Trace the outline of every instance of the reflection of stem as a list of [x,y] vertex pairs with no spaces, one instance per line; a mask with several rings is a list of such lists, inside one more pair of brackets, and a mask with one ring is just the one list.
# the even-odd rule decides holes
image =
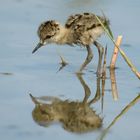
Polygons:
[[118,100],[118,94],[116,80],[115,73],[115,69],[110,69],[110,76],[111,82],[112,94],[113,98],[115,101]]
[[85,98],[84,96],[83,102],[84,104],[88,102],[87,101],[91,93],[90,89],[86,83],[85,82],[81,74],[80,73],[76,73],[77,77],[82,85],[84,89],[85,93]]
[[100,138],[99,139],[99,140],[103,140],[103,137],[104,139],[106,135],[111,127],[119,120],[122,116],[123,115],[133,106],[140,100],[140,94],[135,98],[122,110],[119,115],[117,115],[111,123],[103,132]]
[[105,79],[106,75],[106,60],[107,50],[107,46],[106,46],[104,55],[104,59],[102,72],[102,78]]
[[104,95],[105,86],[106,74],[106,61],[107,51],[107,47],[106,45],[104,56],[103,68],[102,73],[102,93],[101,106],[102,113],[103,113],[103,109]]
[[102,90],[101,103],[101,108],[103,114],[103,112],[104,100],[104,96],[105,84],[105,80],[107,79],[103,78],[102,81]]

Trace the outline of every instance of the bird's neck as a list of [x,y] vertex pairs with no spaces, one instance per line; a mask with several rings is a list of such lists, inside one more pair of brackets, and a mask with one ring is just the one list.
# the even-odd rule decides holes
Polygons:
[[59,33],[55,39],[55,42],[58,44],[71,44],[72,40],[72,35],[70,30],[62,26],[60,28],[60,32]]

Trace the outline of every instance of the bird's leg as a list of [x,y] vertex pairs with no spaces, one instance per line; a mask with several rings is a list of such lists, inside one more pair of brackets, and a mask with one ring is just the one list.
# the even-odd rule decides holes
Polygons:
[[96,90],[96,94],[94,98],[88,103],[90,105],[96,102],[100,99],[101,96],[100,87],[101,78],[99,77],[97,77],[96,81],[96,85],[97,89]]
[[85,61],[81,66],[79,72],[80,73],[81,73],[83,69],[88,65],[86,64],[89,64],[93,57],[93,54],[91,49],[90,46],[86,46],[87,52],[87,56]]
[[95,40],[94,45],[97,47],[99,55],[98,65],[97,72],[97,76],[100,76],[101,74],[101,69],[102,63],[102,59],[104,51],[104,49],[101,44],[96,41]]

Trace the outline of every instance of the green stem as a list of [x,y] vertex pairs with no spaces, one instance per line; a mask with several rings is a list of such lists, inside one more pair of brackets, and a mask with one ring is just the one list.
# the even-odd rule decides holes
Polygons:
[[128,65],[138,78],[140,79],[140,74],[136,68],[132,63],[129,58],[128,58],[120,47],[118,47],[118,44],[117,46],[114,40],[110,34],[109,32],[101,21],[98,17],[98,16],[95,15],[96,18],[99,22],[105,31],[108,36],[112,41],[115,46],[117,47],[121,54],[124,59]]

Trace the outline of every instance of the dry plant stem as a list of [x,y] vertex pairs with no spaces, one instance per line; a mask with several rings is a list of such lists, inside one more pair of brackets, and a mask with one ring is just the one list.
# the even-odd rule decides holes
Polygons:
[[68,64],[60,54],[59,54],[61,61],[59,64],[61,65],[58,71],[57,72],[61,71],[67,64],[68,66]]
[[115,73],[115,69],[110,69],[110,75],[111,83],[112,95],[114,100],[117,101],[118,99],[118,93],[116,81]]
[[99,139],[99,140],[103,140],[111,127],[123,116],[126,112],[140,100],[140,94],[135,98],[122,110],[119,115],[117,115],[111,123],[104,131]]
[[122,49],[117,46],[114,40],[111,36],[108,31],[103,24],[99,18],[95,15],[96,19],[99,21],[106,33],[112,41],[114,44],[118,49],[124,59],[128,65],[138,78],[140,79],[140,73],[138,71],[129,59],[125,54]]
[[61,62],[60,64],[63,66],[67,65],[68,64],[60,54]]
[[61,60],[60,65],[61,63],[62,67],[68,65],[68,63],[57,49],[57,54],[58,54]]
[[119,51],[117,47],[116,46],[117,45],[119,48],[122,41],[122,36],[120,34],[117,38],[116,42],[115,43],[116,45],[115,44],[114,50],[111,61],[110,66],[111,69],[115,69],[115,66],[118,54]]

